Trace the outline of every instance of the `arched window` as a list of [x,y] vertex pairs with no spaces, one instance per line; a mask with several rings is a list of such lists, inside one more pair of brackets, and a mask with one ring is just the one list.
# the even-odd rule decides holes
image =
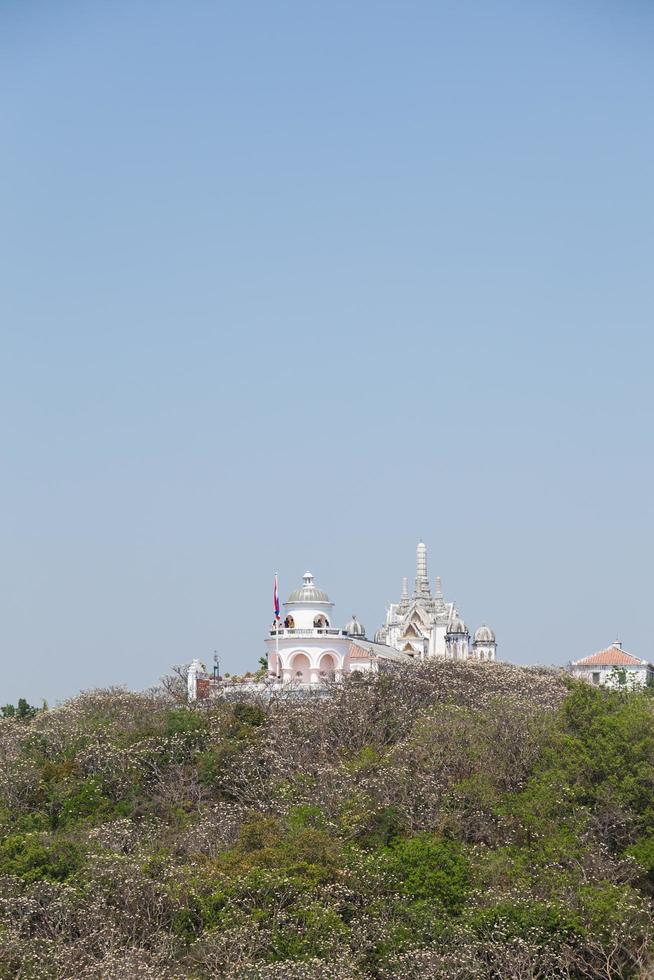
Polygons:
[[308,656],[304,653],[299,652],[291,657],[290,669],[292,681],[302,684],[309,684],[311,679],[310,666],[310,662]]
[[329,623],[327,619],[324,615],[320,614],[314,618],[313,624],[314,628],[319,629],[324,629],[329,627]]
[[336,676],[337,662],[336,658],[333,654],[325,653],[321,658],[319,664],[319,674],[322,681],[334,681]]

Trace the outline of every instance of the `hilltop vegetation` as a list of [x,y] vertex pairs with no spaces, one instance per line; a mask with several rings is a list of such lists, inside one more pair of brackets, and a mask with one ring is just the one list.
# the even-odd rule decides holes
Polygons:
[[503,665],[441,662],[374,679],[350,679],[329,698],[295,702],[220,703],[189,709],[165,690],[138,695],[119,690],[89,692],[53,710],[0,719],[0,978],[126,979],[223,977],[235,980],[426,980],[433,978],[624,978],[652,976],[651,938],[654,877],[654,702],[650,693],[607,692],[572,683],[556,672]]

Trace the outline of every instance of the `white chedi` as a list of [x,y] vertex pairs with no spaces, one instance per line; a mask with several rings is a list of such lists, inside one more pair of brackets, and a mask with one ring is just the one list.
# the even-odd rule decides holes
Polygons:
[[384,625],[375,633],[375,640],[421,660],[434,658],[496,660],[497,645],[494,632],[486,625],[479,627],[471,640],[470,634],[454,603],[444,600],[440,577],[436,578],[434,591],[432,595],[427,570],[427,550],[423,542],[418,542],[416,558],[416,574],[413,596],[409,597],[408,580],[404,578],[400,601],[389,605]]

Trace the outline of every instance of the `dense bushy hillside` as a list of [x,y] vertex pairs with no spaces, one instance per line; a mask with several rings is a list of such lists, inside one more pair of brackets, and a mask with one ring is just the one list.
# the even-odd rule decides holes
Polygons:
[[428,980],[434,978],[652,977],[650,953],[652,877],[654,873],[654,702],[650,694],[609,693],[565,682],[561,673],[496,664],[438,663],[371,680],[351,680],[327,698],[295,702],[217,704],[190,710],[162,691],[140,696],[119,690],[92,692],[36,717],[0,720],[0,978],[250,978],[254,980]]

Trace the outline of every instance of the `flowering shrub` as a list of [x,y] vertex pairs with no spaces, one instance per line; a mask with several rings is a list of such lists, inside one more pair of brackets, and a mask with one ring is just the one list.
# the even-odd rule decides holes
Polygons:
[[571,682],[558,671],[498,664],[434,662],[371,677],[351,678],[320,699],[260,701],[251,696],[187,707],[175,683],[140,695],[118,689],[88,692],[56,709],[0,720],[0,978],[142,980],[222,977],[232,980],[467,980],[471,978],[644,978],[653,975],[651,898],[654,893],[654,703],[652,692],[606,691]]

